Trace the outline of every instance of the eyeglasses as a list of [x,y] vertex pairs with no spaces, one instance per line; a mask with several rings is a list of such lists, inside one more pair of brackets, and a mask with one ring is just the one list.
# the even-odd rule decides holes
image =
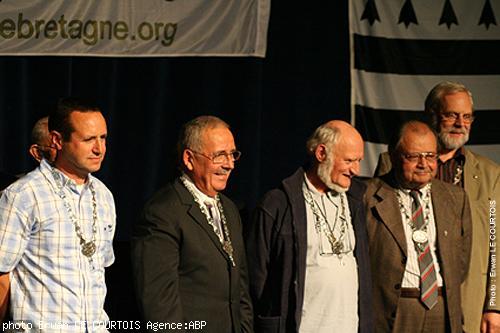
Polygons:
[[456,122],[456,121],[461,115],[462,120],[465,124],[469,124],[473,122],[475,117],[472,113],[460,114],[462,113],[454,112],[442,112],[441,115],[443,120],[447,121],[448,122]]
[[204,157],[205,157],[210,160],[215,164],[222,164],[228,161],[230,161],[234,162],[240,159],[242,153],[241,152],[236,150],[228,153],[226,152],[220,152],[212,156],[209,156],[197,151],[190,149],[191,151]]
[[411,162],[418,162],[421,158],[426,160],[428,162],[434,162],[438,159],[439,155],[439,154],[432,152],[423,152],[421,153],[412,153],[402,154],[403,157],[407,160]]

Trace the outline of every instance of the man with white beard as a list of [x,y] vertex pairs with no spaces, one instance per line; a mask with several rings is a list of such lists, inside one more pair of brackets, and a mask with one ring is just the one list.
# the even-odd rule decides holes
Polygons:
[[342,121],[330,121],[317,128],[307,142],[307,150],[310,156],[310,165],[304,169],[300,168],[291,176],[282,181],[281,186],[267,193],[256,209],[246,239],[250,289],[254,307],[255,331],[260,333],[273,332],[291,333],[357,332],[372,332],[371,287],[366,225],[366,216],[362,200],[365,187],[356,177],[359,172],[359,166],[364,154],[362,137],[352,126]]
[[[474,119],[472,94],[464,85],[454,82],[441,82],[430,91],[425,102],[425,113],[430,116],[432,125],[437,130],[440,143],[437,178],[444,181],[462,187],[468,195],[472,214],[472,250],[468,276],[462,286],[462,305],[464,316],[464,332],[485,333],[500,332],[500,304],[494,297],[496,285],[494,278],[495,268],[490,266],[490,262],[496,258],[496,237],[490,244],[490,230],[495,231],[495,224],[490,224],[489,210],[492,204],[500,202],[500,166],[492,161],[465,148]],[[380,157],[379,162],[375,175],[379,176],[388,172],[391,167],[388,154],[384,153]],[[490,253],[495,254],[490,258]]]

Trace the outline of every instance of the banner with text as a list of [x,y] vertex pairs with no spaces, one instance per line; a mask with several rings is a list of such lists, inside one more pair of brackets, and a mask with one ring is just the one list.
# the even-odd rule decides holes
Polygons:
[[164,56],[248,56],[265,57],[266,41],[271,0],[240,0],[236,1],[218,0],[112,0],[100,1],[78,0],[0,0],[0,55],[34,55],[155,57]]

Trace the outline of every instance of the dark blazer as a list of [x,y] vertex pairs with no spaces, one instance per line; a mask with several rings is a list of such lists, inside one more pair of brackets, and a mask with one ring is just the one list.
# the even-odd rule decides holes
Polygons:
[[[370,251],[373,282],[373,305],[375,316],[374,332],[391,332],[396,315],[402,281],[406,263],[408,245],[406,241],[400,209],[394,189],[392,173],[382,177],[369,180],[366,192],[367,223]],[[460,300],[460,285],[464,281],[468,269],[471,246],[471,221],[469,205],[464,191],[459,187],[445,183],[435,179],[432,183],[432,202],[437,234],[437,255],[445,287],[446,309],[450,323],[451,332],[462,332],[462,314]]]
[[146,205],[142,216],[135,229],[132,244],[132,260],[136,291],[140,308],[145,321],[175,323],[186,323],[204,320],[203,332],[227,333],[253,332],[251,303],[247,287],[247,272],[240,217],[237,208],[231,200],[221,194],[221,199],[228,226],[233,247],[236,267],[232,266],[219,240],[191,195],[178,179],[158,191]]
[[[256,209],[246,239],[247,252],[250,280],[250,292],[254,303],[255,331],[259,333],[273,332],[288,333],[297,332],[300,325],[303,303],[306,267],[307,233],[306,208],[302,192],[304,170],[300,167],[294,174],[282,182],[282,186],[267,193]],[[358,296],[359,332],[372,332],[371,285],[365,214],[362,201],[364,185],[354,178],[347,195],[348,201],[356,239],[356,247],[354,252],[358,266],[359,292]]]

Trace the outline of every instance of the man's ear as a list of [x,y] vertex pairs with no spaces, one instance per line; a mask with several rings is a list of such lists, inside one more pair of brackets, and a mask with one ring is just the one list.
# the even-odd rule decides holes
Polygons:
[[193,154],[190,150],[186,149],[183,152],[182,159],[185,166],[187,170],[191,171],[194,169],[193,160]]
[[29,149],[29,152],[32,157],[39,162],[41,161],[42,157],[42,155],[36,144],[32,144]]
[[53,147],[59,151],[62,150],[62,143],[63,139],[62,138],[62,134],[57,131],[54,130],[50,132],[51,143]]
[[320,144],[316,147],[315,152],[315,156],[317,160],[317,161],[321,163],[327,159],[327,150],[326,145],[322,144]]

